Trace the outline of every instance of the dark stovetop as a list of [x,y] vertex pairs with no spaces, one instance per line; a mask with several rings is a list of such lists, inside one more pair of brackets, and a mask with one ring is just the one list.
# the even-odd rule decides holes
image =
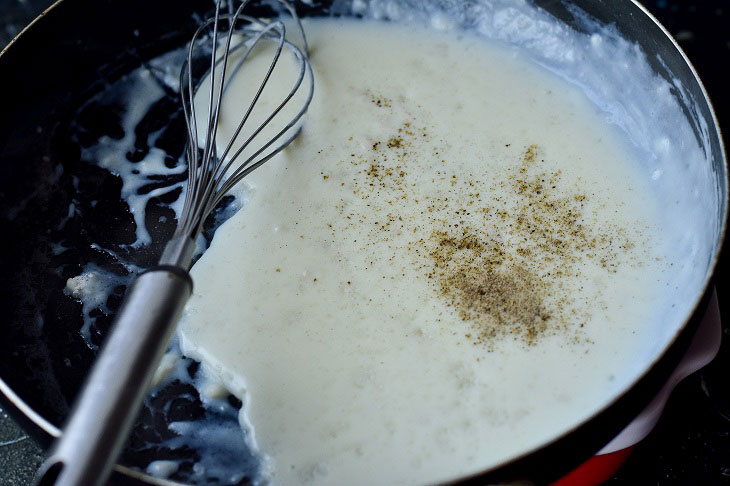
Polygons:
[[[728,377],[730,366],[730,319],[726,319],[723,329],[723,345],[716,360],[703,370],[686,379],[675,391],[658,425],[649,437],[640,444],[622,469],[608,484],[612,486],[640,484],[701,484],[730,485],[730,381]],[[713,101],[721,126],[730,133],[730,76],[727,72],[730,65],[730,0],[644,0],[645,4],[674,35],[697,69]],[[0,410],[0,485],[27,485],[43,456],[41,449]],[[51,0],[0,0],[0,47],[4,45],[41,10],[50,4]],[[722,315],[729,316],[730,281],[726,277],[730,271],[730,257],[726,251],[718,270],[717,285]],[[726,135],[726,145],[730,138]]]
[[[675,390],[659,423],[650,436],[640,444],[617,476],[607,484],[614,486],[629,484],[730,484],[730,383],[728,372],[730,368],[730,284],[730,254],[727,243],[715,278],[722,313],[725,318],[723,326],[723,343],[718,357],[706,368],[688,378]],[[730,142],[730,76],[730,0],[644,0],[645,4],[677,40],[696,68],[708,91],[725,134],[726,147]]]

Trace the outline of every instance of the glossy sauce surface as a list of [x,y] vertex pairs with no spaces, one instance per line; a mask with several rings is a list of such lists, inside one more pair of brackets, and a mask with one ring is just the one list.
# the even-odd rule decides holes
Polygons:
[[[321,20],[307,22],[318,89],[301,135],[289,149],[245,180],[243,208],[218,230],[211,246],[192,270],[196,290],[180,329],[184,353],[200,359],[244,403],[241,424],[253,430],[254,446],[268,458],[273,483],[352,484],[354,478],[379,484],[437,482],[479,471],[543,443],[591,414],[625,383],[620,363],[629,363],[643,337],[640,330],[660,301],[667,264],[661,232],[653,224],[657,208],[637,174],[635,155],[624,138],[579,89],[524,59],[518,51],[460,35],[382,23]],[[226,97],[222,142],[250,96],[244,82]]]

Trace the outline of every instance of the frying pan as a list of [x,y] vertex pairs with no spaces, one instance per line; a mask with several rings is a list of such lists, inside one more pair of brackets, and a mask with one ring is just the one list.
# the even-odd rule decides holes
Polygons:
[[[134,250],[124,247],[135,240],[135,223],[120,195],[121,181],[103,169],[82,160],[81,147],[102,136],[119,137],[119,115],[114,106],[99,107],[85,103],[123,75],[154,57],[184,44],[212,4],[207,0],[59,0],[10,44],[0,55],[0,168],[0,307],[4,310],[0,323],[0,390],[6,409],[45,446],[58,431],[95,355],[80,335],[82,305],[62,293],[67,279],[79,274],[88,261],[126,278],[131,273],[112,258],[92,247],[92,243],[125,252],[125,259],[142,268],[153,264],[174,228],[174,224],[148,224],[153,244]],[[655,395],[687,348],[710,297],[710,275],[696,291],[699,296],[671,343],[658,352],[639,380],[615,396],[611,404],[582,424],[541,448],[477,476],[462,479],[466,485],[526,478],[541,483],[558,478],[598,450],[622,429]],[[678,79],[689,97],[678,99],[695,131],[706,131],[705,153],[717,180],[719,211],[707,215],[716,228],[714,253],[706,256],[714,269],[724,235],[727,206],[727,165],[716,119],[701,82],[678,46],[644,9],[631,0],[576,0],[571,3],[602,23],[614,24],[626,38],[642,47],[653,70],[667,80]],[[194,388],[174,381],[145,405],[113,481],[151,483],[160,482],[136,470],[156,459],[174,458],[182,463],[175,480],[195,480],[193,465],[200,453],[192,448],[173,450],[163,444],[171,435],[166,423],[177,420],[203,420],[206,413]],[[147,135],[166,126],[154,143],[168,152],[171,164],[183,150],[184,132],[174,92],[155,104],[135,130],[136,142],[126,155],[128,161],[140,160],[150,149]],[[101,343],[125,289],[122,282],[105,304],[110,315],[98,312],[92,335],[95,344]],[[535,0],[536,4],[571,28],[584,28],[570,5],[559,0]],[[173,194],[153,199],[147,207],[147,222],[172,216],[165,203]],[[327,15],[330,1],[298,4],[301,15]],[[187,372],[195,375],[199,364],[187,361]],[[152,181],[148,191],[175,181]],[[230,396],[232,407],[242,406]]]

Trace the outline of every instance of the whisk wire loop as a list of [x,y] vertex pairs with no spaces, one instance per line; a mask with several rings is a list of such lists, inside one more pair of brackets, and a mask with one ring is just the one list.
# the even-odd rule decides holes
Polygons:
[[[277,0],[291,15],[301,35],[303,50],[288,39],[286,25],[281,20],[267,21],[246,15],[242,13],[251,0],[244,0],[233,13],[229,2],[229,15],[221,12],[222,0],[217,0],[215,16],[202,24],[193,36],[180,77],[181,94],[188,139],[186,154],[188,165],[188,181],[183,210],[175,236],[193,238],[199,233],[207,216],[236,184],[289,145],[299,133],[300,129],[295,128],[306,112],[313,97],[314,79],[308,56],[308,45],[301,21],[292,6],[284,0]],[[271,61],[251,101],[222,152],[218,152],[217,137],[224,95],[231,85],[230,80],[237,75],[260,42],[273,42],[275,46]],[[285,49],[290,50],[299,66],[296,79],[286,96],[250,134],[242,143],[238,140],[263,94]],[[194,82],[193,68],[196,52],[204,42],[203,34],[212,27],[210,65],[206,74],[210,87],[205,135],[202,148],[195,102],[198,89],[203,82]],[[305,83],[309,86],[307,92],[301,99],[301,107],[281,129],[264,141],[242,162],[238,160],[262,134],[292,101]],[[228,68],[231,53],[240,49],[245,49],[232,68]],[[225,39],[220,41],[222,20],[229,23]],[[241,36],[240,42],[232,43],[235,35]]]
[[[285,38],[285,26],[280,22],[276,22],[268,25],[254,37],[244,53],[236,68],[240,68],[261,39],[270,31],[274,31],[276,27],[280,27],[281,31],[274,56],[266,74],[258,90],[233,134],[225,150],[221,155],[224,160],[233,146],[236,139],[239,135],[263,92],[279,59],[284,46]],[[247,145],[258,133],[258,131],[253,133],[243,145]],[[270,121],[278,111],[268,118]],[[225,169],[230,168],[231,162],[229,162]]]

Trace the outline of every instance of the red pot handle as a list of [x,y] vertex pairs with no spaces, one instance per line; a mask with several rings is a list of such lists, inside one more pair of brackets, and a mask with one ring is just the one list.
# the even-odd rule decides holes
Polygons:
[[627,459],[634,447],[631,447],[607,454],[595,455],[570,473],[559,480],[554,482],[552,486],[588,486],[599,485],[614,476],[614,475]]
[[716,292],[712,297],[701,323],[683,359],[662,389],[644,411],[601,451],[567,475],[555,482],[551,486],[588,486],[601,484],[611,478],[626,460],[636,444],[645,438],[656,424],[667,400],[676,385],[687,376],[705,366],[716,356],[720,346],[722,332],[721,328],[718,302]]

